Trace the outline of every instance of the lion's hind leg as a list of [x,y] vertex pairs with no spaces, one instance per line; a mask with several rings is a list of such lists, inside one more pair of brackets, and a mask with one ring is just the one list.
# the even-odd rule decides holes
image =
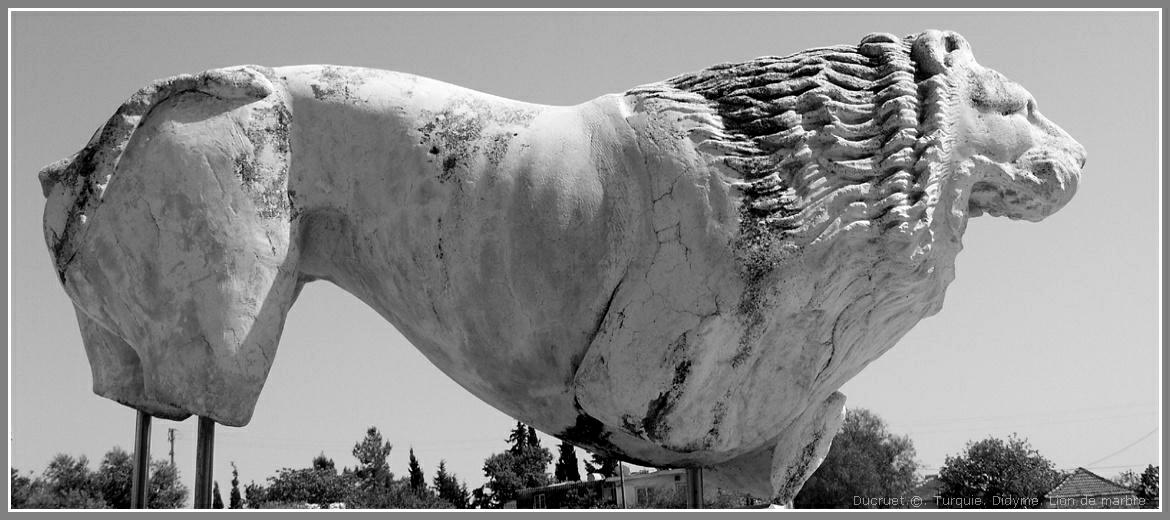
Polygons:
[[259,98],[230,98],[220,91],[182,90],[158,102],[137,126],[98,205],[89,211],[79,246],[62,272],[67,291],[79,307],[91,360],[125,368],[94,367],[95,390],[140,409],[180,415],[164,406],[210,418],[227,425],[240,426],[249,421],[275,355],[285,317],[296,295],[297,258],[287,191],[289,110],[281,92]]

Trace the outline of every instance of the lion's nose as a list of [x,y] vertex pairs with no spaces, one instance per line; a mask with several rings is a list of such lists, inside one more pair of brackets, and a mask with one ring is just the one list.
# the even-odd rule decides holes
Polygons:
[[943,40],[946,52],[953,52],[957,50],[968,49],[971,47],[970,46],[963,36],[953,31],[945,31],[943,34]]

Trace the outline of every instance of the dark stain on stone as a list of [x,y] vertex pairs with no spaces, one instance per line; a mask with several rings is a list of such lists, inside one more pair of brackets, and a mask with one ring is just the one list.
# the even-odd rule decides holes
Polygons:
[[488,163],[493,166],[498,166],[505,156],[507,151],[511,137],[506,133],[500,133],[493,136],[487,146],[485,153]]
[[684,384],[688,375],[689,375],[691,364],[689,360],[684,360],[675,367],[675,374],[672,380],[672,388],[678,388]]
[[419,129],[423,136],[423,143],[431,142],[431,151],[436,154],[438,150],[445,150],[447,154],[442,163],[442,170],[439,177],[440,182],[447,182],[456,177],[459,166],[469,167],[472,157],[479,151],[477,142],[481,135],[484,123],[479,114],[456,111],[452,107],[441,113],[433,115],[428,123]]
[[322,68],[318,74],[318,82],[310,85],[315,98],[322,101],[354,101],[351,88],[355,88],[364,83],[363,75],[352,73],[344,76],[337,67],[326,66]]
[[660,440],[669,431],[669,427],[662,422],[672,405],[670,398],[669,392],[662,392],[654,399],[648,405],[646,414],[642,421],[642,425],[648,437],[653,440]]
[[235,172],[242,182],[245,188],[251,188],[260,178],[256,171],[249,154],[241,152],[234,158],[235,168]]
[[741,278],[744,282],[745,286],[736,310],[744,331],[735,354],[731,360],[732,367],[737,368],[751,355],[753,346],[758,340],[763,331],[765,311],[768,307],[767,300],[771,275],[785,258],[777,252],[779,239],[767,224],[752,217],[750,208],[745,205],[741,210],[740,219],[740,233],[733,246],[739,265]]
[[290,188],[287,193],[289,208],[289,217],[290,221],[299,218],[305,210],[296,204],[296,191]]
[[574,398],[574,407],[577,413],[576,424],[553,436],[603,456],[614,457],[626,462],[647,466],[654,466],[649,461],[630,456],[624,452],[610,440],[612,432],[608,431],[604,424],[584,411],[578,400]]
[[441,183],[451,179],[452,171],[458,166],[459,162],[456,155],[448,155],[443,161],[442,166],[443,172],[439,179]]
[[787,468],[783,488],[777,493],[777,497],[785,501],[790,500],[799,490],[799,486],[804,483],[799,480],[800,476],[805,475],[809,467],[813,463],[817,446],[821,441],[823,434],[821,431],[815,431],[809,443],[801,450],[801,455],[797,460],[794,465]]
[[243,130],[252,146],[252,153],[242,152],[234,158],[235,173],[241,181],[242,188],[250,195],[258,215],[264,219],[289,219],[293,217],[291,196],[287,191],[288,159],[291,152],[290,133],[291,114],[286,106],[279,102],[273,105],[253,110],[248,125]]
[[642,426],[638,422],[634,416],[628,414],[622,415],[622,427],[625,431],[638,437],[645,438],[645,432]]
[[[439,238],[435,240],[435,255],[439,260],[443,260],[442,241],[442,217],[439,217],[439,224],[435,226],[439,230],[434,234]],[[446,265],[440,264],[442,266]]]
[[[660,440],[669,433],[669,426],[665,424],[666,418],[676,405],[690,372],[691,364],[690,360],[684,360],[676,365],[670,388],[660,394],[648,404],[645,416],[642,421],[642,426],[649,438],[653,440]],[[678,349],[679,342],[685,343],[685,335],[671,347]]]
[[314,97],[319,100],[324,100],[328,97],[333,94],[333,90],[328,90],[316,84],[309,85],[313,92]]
[[[87,146],[73,158],[71,162],[61,170],[53,172],[53,183],[66,185],[65,191],[75,193],[75,197],[70,203],[64,227],[60,236],[54,235],[50,246],[59,281],[64,284],[66,268],[76,253],[73,242],[82,225],[81,218],[85,216],[91,198],[97,198],[93,183],[88,181],[98,167],[97,152],[100,145],[91,144]],[[83,188],[78,189],[79,183]]]
[[[726,402],[722,400],[717,402],[713,409],[712,416],[712,425],[706,434],[704,440],[704,449],[710,449],[721,436],[720,429],[727,412]],[[725,398],[730,397],[728,394]]]
[[[511,139],[519,134],[508,127],[527,125],[536,115],[535,111],[494,106],[475,98],[456,99],[442,110],[437,112],[423,111],[421,119],[426,123],[416,129],[421,135],[419,145],[428,146],[431,155],[438,155],[441,151],[447,155],[441,164],[440,181],[444,182],[456,179],[461,169],[470,168],[480,156],[491,166],[497,166],[505,155]],[[485,134],[492,125],[505,127],[489,136]]]

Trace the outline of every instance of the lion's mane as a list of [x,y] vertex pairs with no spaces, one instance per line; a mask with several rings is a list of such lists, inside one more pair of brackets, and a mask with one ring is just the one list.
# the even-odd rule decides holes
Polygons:
[[892,242],[891,246],[921,244],[935,201],[932,185],[940,183],[947,154],[949,87],[946,74],[928,75],[915,67],[910,54],[915,35],[903,38],[877,33],[864,38],[859,46],[845,45],[814,49],[783,57],[763,57],[739,63],[722,64],[631,90],[631,95],[668,99],[677,103],[703,103],[719,116],[699,129],[703,139],[697,145],[725,175],[728,182],[742,193],[741,226],[736,249],[746,255],[745,264],[760,271],[817,240],[827,240],[837,233],[866,232]]

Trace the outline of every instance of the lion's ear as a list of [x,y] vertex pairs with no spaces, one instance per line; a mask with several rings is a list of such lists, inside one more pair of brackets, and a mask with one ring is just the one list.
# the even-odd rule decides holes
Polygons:
[[952,31],[927,30],[920,34],[914,41],[911,51],[911,58],[917,65],[919,72],[928,77],[944,72],[962,58],[970,55],[970,46],[962,36]]

